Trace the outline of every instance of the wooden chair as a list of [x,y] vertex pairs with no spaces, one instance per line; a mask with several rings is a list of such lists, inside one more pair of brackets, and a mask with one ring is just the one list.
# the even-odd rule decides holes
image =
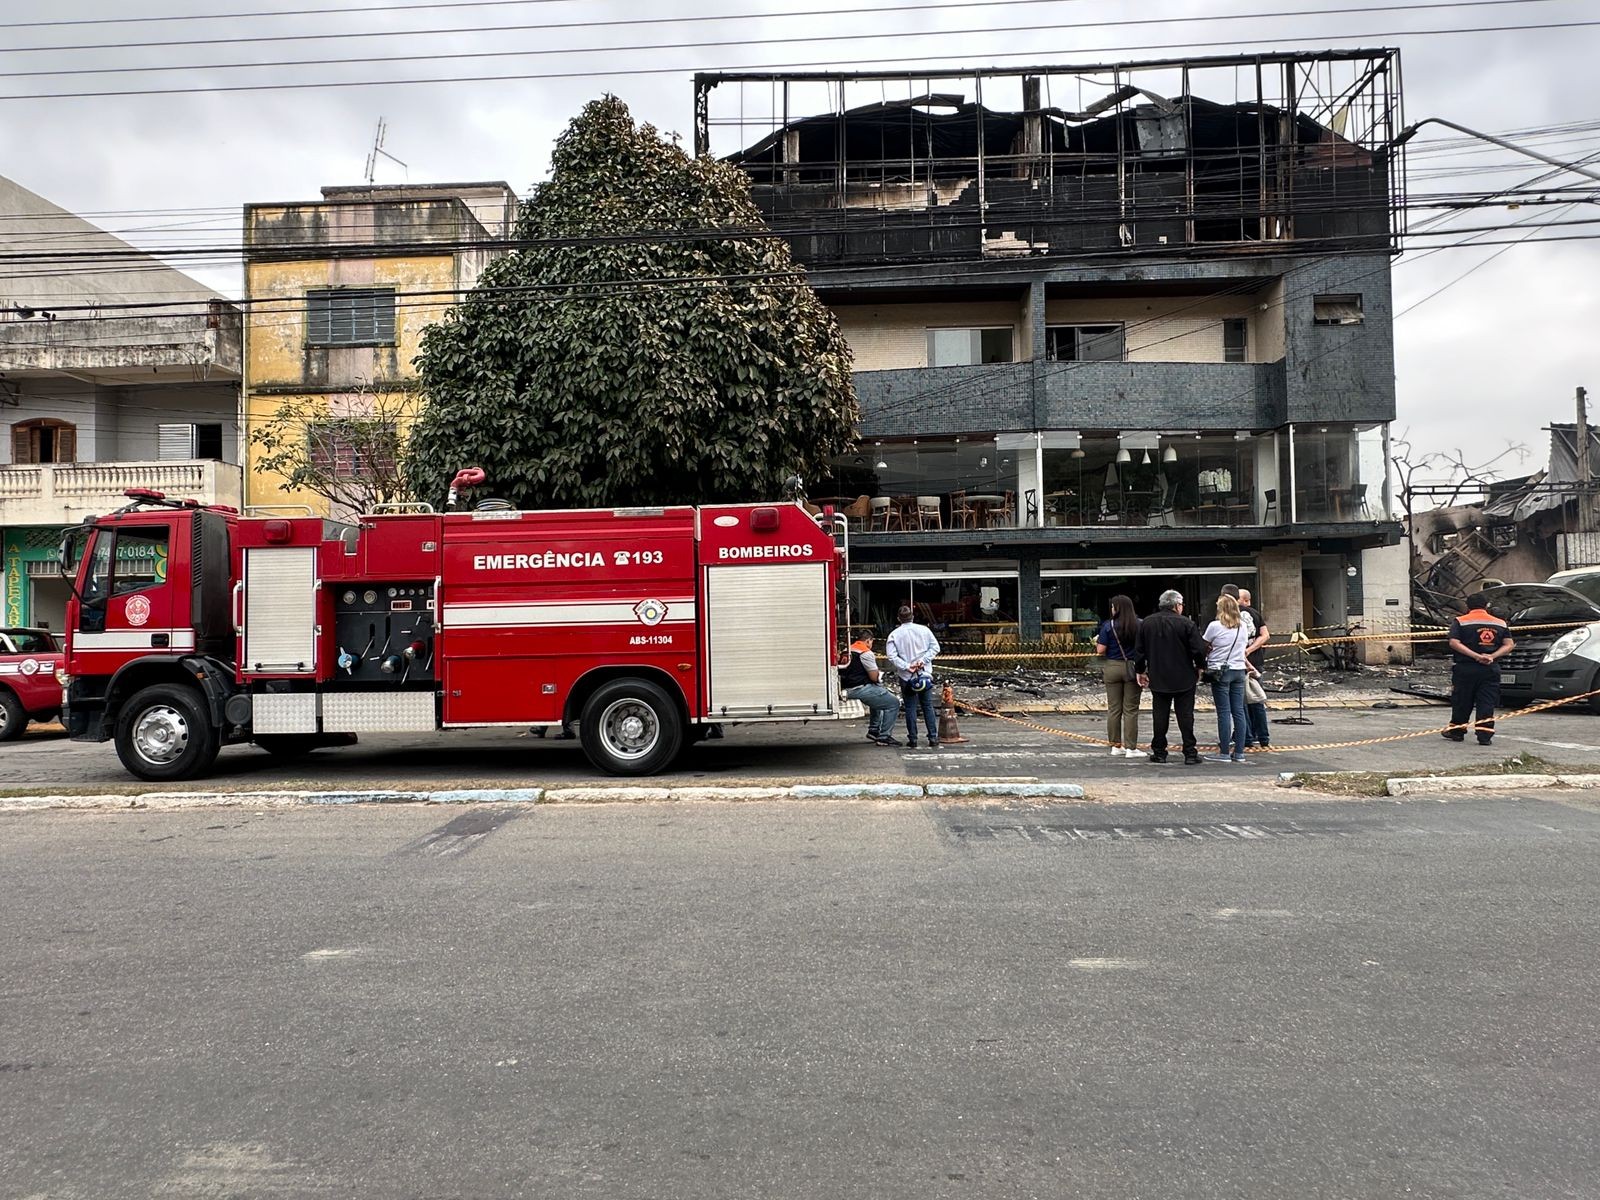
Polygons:
[[1266,489],[1263,493],[1264,503],[1261,524],[1270,525],[1276,523],[1271,519],[1279,514],[1277,489]]
[[978,524],[978,514],[976,508],[969,503],[965,489],[950,493],[952,521],[952,528],[976,528]]
[[1015,523],[1015,490],[1008,490],[1003,493],[1003,498],[1000,505],[992,507],[988,514],[988,523],[990,527],[1007,526]]
[[896,527],[904,530],[904,524],[900,512],[893,502],[891,497],[881,496],[870,498],[870,516],[869,529],[873,531],[886,531]]
[[866,527],[872,515],[871,498],[864,494],[859,496],[855,501],[842,511],[854,529],[862,529]]
[[916,525],[919,530],[934,529],[943,529],[940,497],[919,495],[916,499],[916,509],[915,513]]

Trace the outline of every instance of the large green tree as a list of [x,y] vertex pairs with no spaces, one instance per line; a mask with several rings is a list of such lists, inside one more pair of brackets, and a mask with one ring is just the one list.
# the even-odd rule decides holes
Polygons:
[[482,491],[528,507],[587,507],[774,498],[788,475],[821,478],[831,457],[850,443],[857,416],[849,352],[832,314],[821,304],[794,263],[786,242],[768,235],[743,173],[712,158],[694,158],[648,125],[636,126],[622,101],[610,96],[588,104],[555,144],[552,176],[521,206],[515,237],[528,244],[490,263],[467,298],[425,333],[417,363],[428,405],[411,439],[408,475],[419,496],[441,497],[455,468],[485,467],[489,481]]

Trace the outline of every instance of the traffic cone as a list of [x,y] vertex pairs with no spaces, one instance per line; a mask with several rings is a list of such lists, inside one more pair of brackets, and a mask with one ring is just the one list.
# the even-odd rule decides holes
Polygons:
[[947,681],[942,688],[941,708],[938,726],[939,730],[940,745],[965,743],[968,739],[961,735],[957,722],[956,708],[952,685]]

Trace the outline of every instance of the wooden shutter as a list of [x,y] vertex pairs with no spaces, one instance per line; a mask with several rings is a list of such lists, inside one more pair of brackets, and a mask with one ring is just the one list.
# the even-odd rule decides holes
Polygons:
[[56,446],[55,461],[59,463],[74,463],[76,459],[76,435],[75,426],[63,423],[58,425],[55,432]]
[[12,463],[16,465],[27,465],[36,462],[36,443],[34,426],[19,423],[12,426]]

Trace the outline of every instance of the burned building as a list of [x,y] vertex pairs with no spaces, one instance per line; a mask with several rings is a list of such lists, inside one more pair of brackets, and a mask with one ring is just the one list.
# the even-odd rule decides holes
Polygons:
[[1227,579],[1256,587],[1277,630],[1405,620],[1406,569],[1387,471],[1387,431],[1395,409],[1389,268],[1403,233],[1399,52],[1379,50],[1023,68],[872,73],[726,73],[696,77],[696,149],[739,165],[771,226],[785,235],[853,347],[861,442],[819,489],[859,518],[854,546],[856,611],[879,620],[908,598],[944,624],[1040,636],[1102,613],[1107,596],[1125,590],[1147,610],[1166,585],[1206,598]]

